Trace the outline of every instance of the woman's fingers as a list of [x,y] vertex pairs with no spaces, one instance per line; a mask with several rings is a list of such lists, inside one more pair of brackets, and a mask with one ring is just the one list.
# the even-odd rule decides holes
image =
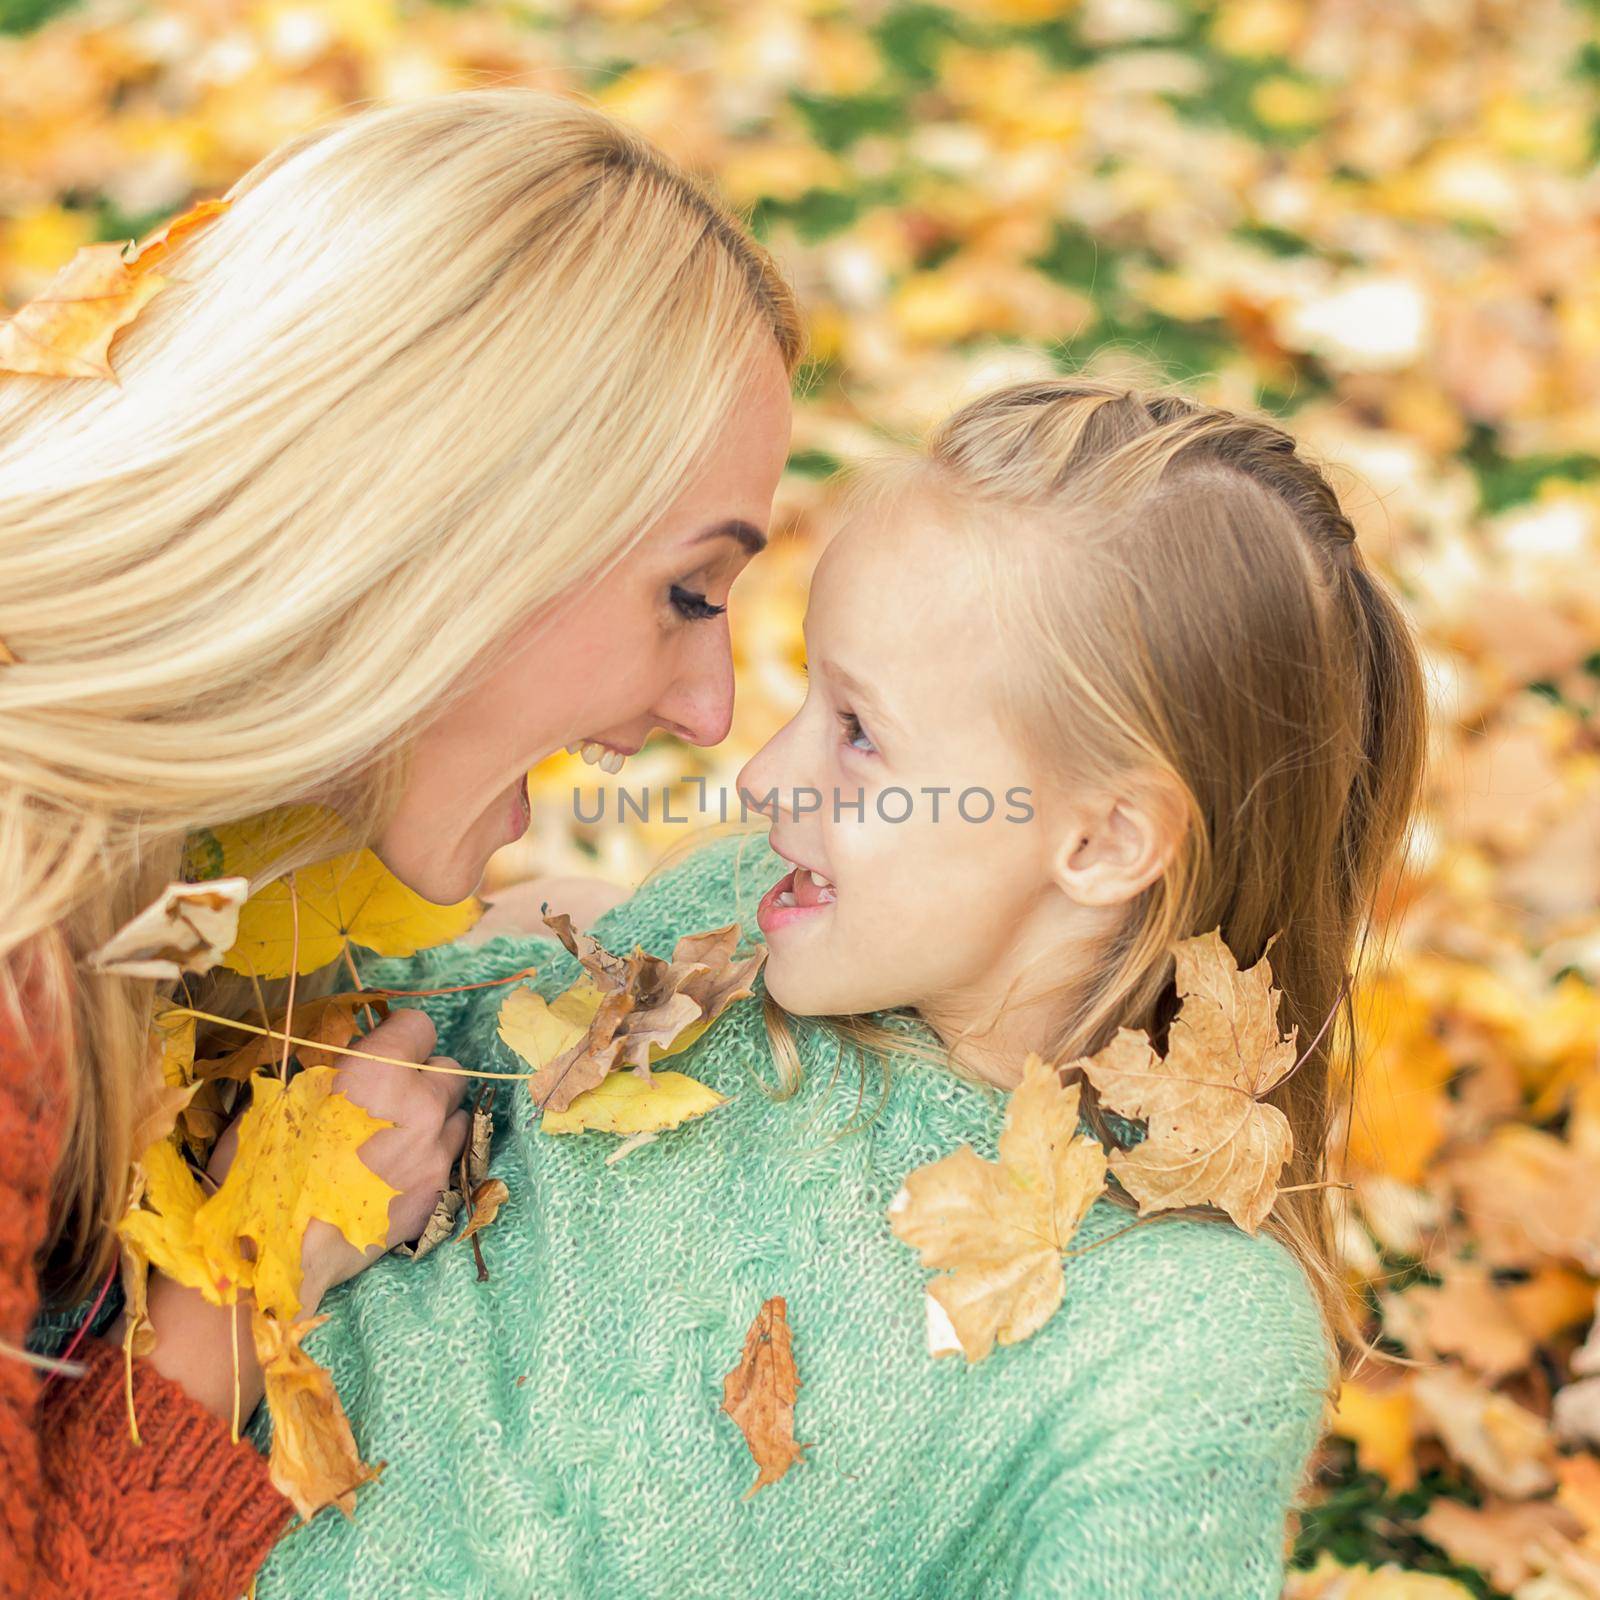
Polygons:
[[441,1140],[453,1166],[460,1156],[470,1135],[473,1119],[472,1113],[464,1108],[452,1113],[447,1119],[441,1132]]
[[421,1062],[427,1059],[437,1039],[436,1028],[431,1018],[422,1010],[407,1008],[394,1011],[367,1034],[356,1047],[369,1051],[374,1054]]

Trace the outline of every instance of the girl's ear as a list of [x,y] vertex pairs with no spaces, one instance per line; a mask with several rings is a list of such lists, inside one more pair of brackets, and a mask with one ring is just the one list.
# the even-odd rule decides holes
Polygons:
[[1182,842],[1187,825],[1185,808],[1173,782],[1152,776],[1148,781],[1091,797],[1068,809],[1053,856],[1055,882],[1070,899],[1084,906],[1117,906],[1132,900],[1165,874]]

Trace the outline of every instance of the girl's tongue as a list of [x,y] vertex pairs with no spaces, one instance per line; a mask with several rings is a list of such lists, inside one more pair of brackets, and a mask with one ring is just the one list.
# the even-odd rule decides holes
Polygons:
[[819,885],[808,869],[796,867],[791,875],[790,888],[799,906],[814,906],[832,901],[837,897],[833,885]]

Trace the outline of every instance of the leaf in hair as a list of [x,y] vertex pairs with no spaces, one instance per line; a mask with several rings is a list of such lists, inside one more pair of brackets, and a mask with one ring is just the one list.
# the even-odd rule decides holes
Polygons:
[[0,371],[35,376],[95,378],[117,382],[108,351],[114,336],[137,318],[147,303],[173,281],[154,270],[183,237],[222,214],[231,202],[207,199],[196,204],[142,241],[129,256],[127,242],[83,245],[42,290],[0,326]]
[[1258,1229],[1276,1202],[1280,1175],[1294,1148],[1290,1126],[1283,1112],[1261,1098],[1285,1079],[1296,1063],[1295,1029],[1281,1036],[1277,1019],[1279,997],[1267,957],[1242,973],[1218,930],[1177,943],[1175,980],[1182,1004],[1170,1029],[1166,1056],[1157,1055],[1144,1034],[1123,1028],[1099,1054],[1077,1062],[1109,1109],[1147,1121],[1147,1137],[1132,1149],[1111,1156],[1111,1173],[1138,1202],[1140,1215],[1186,1206],[1215,1205],[1251,1234]]
[[248,879],[238,876],[196,883],[176,882],[168,885],[159,897],[86,958],[86,966],[107,974],[163,980],[177,979],[182,973],[203,974],[220,962],[237,937],[241,911],[249,894]]

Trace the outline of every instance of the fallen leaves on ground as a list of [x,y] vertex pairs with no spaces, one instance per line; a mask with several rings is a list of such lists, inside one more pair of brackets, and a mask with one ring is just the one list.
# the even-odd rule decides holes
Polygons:
[[528,1087],[533,1105],[543,1111],[561,1113],[614,1072],[630,1066],[645,1085],[652,1083],[651,1064],[689,1048],[734,1001],[749,996],[767,953],[764,945],[742,960],[733,958],[743,930],[738,923],[681,936],[669,961],[653,956],[637,945],[629,956],[617,956],[559,914],[544,919],[584,968],[586,974],[550,1003],[527,987],[511,991],[499,1012],[499,1035],[506,1044],[537,1070]]
[[794,1358],[785,1297],[777,1295],[764,1302],[747,1332],[740,1361],[725,1377],[721,1409],[731,1417],[742,1433],[758,1467],[758,1476],[741,1498],[747,1500],[760,1489],[781,1479],[793,1464],[802,1460],[809,1444],[795,1442],[795,1402],[801,1383]]
[[970,1363],[986,1358],[996,1343],[1012,1344],[1030,1336],[1054,1314],[1064,1295],[1062,1256],[1081,1221],[1104,1188],[1108,1160],[1098,1141],[1079,1131],[1080,1085],[1062,1086],[1057,1068],[1030,1052],[1020,1084],[1010,1096],[996,1162],[985,1161],[968,1145],[909,1174],[888,1210],[894,1233],[920,1252],[923,1265],[941,1271],[926,1287],[947,1320],[956,1344],[929,1339],[934,1354],[960,1349]]

